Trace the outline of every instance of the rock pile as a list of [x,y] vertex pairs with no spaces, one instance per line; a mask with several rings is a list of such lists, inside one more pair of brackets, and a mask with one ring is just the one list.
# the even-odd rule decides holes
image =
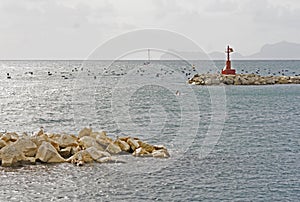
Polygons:
[[189,84],[202,85],[223,85],[221,84],[230,85],[264,85],[283,84],[300,84],[300,76],[262,76],[254,74],[239,74],[233,75],[213,74],[196,74],[190,79],[188,81]]
[[79,132],[78,136],[66,134],[46,134],[42,129],[36,134],[31,136],[24,134],[20,136],[16,133],[0,133],[0,160],[2,166],[17,166],[25,163],[34,164],[37,162],[48,163],[58,163],[67,162],[82,166],[85,163],[100,162],[98,163],[111,162],[117,162],[116,154],[130,153],[134,156],[141,157],[152,157],[167,158],[170,156],[167,150],[164,146],[160,146],[152,145],[142,141],[138,138],[134,137],[119,137],[114,140],[107,136],[106,131],[95,132],[90,128],[84,128]]

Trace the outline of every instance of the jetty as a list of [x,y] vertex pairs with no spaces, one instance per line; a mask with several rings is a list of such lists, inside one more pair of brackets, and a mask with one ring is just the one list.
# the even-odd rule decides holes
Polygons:
[[21,166],[25,164],[54,163],[71,163],[80,166],[84,165],[86,163],[106,163],[113,162],[126,163],[118,160],[117,156],[123,154],[129,154],[136,157],[143,157],[166,158],[171,157],[167,150],[163,145],[153,145],[145,142],[136,137],[125,136],[114,139],[110,138],[105,131],[96,132],[89,128],[83,128],[77,135],[71,134],[47,134],[41,129],[38,133],[31,135],[25,133],[21,135],[14,132],[10,132],[0,133],[0,162],[2,167]]
[[264,85],[285,84],[300,84],[300,76],[262,76],[255,74],[237,74],[233,75],[219,74],[195,74],[192,78],[188,80],[189,85],[190,84],[199,85]]
[[236,74],[236,70],[231,67],[230,53],[234,52],[233,48],[232,48],[228,45],[225,51],[227,58],[225,65],[225,67],[221,70],[220,74],[196,74],[191,78],[188,81],[189,84],[200,85],[264,85],[285,84],[300,84],[300,76],[263,76],[256,74]]

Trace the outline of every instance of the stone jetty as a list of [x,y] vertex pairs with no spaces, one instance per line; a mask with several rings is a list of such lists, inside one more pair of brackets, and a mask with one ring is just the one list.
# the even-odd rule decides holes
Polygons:
[[254,74],[238,74],[234,75],[214,74],[196,74],[190,79],[188,81],[189,84],[202,85],[264,85],[285,84],[300,84],[300,76],[262,76]]
[[94,131],[90,128],[84,128],[77,135],[67,134],[47,134],[42,130],[33,135],[27,135],[26,133],[19,135],[16,133],[0,133],[0,158],[1,166],[7,167],[10,166],[17,166],[25,164],[48,163],[61,163],[68,162],[80,166],[86,163],[91,163],[96,162],[100,163],[111,162],[118,162],[117,155],[124,154],[130,154],[136,157],[145,157],[168,158],[170,156],[167,150],[164,146],[156,145],[152,145],[145,142],[136,137],[125,136],[114,139],[110,138],[105,131],[97,132]]

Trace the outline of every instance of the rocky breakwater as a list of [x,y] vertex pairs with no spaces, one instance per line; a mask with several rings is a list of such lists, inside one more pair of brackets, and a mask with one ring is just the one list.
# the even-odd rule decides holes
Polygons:
[[223,85],[221,84],[230,85],[264,85],[283,84],[300,84],[300,76],[262,76],[254,74],[239,74],[233,75],[213,74],[196,74],[190,79],[188,81],[189,84],[202,85]]
[[142,141],[139,138],[126,136],[127,137],[119,137],[114,140],[112,138],[108,137],[105,131],[95,132],[90,128],[85,128],[80,131],[78,135],[60,134],[47,134],[42,130],[31,136],[26,134],[20,135],[16,133],[0,133],[0,161],[2,166],[18,166],[24,164],[49,163],[63,163],[65,162],[72,163],[79,166],[88,163],[99,162],[97,163],[114,162],[118,162],[117,155],[122,154],[131,154],[137,157],[149,157],[168,158],[170,156],[167,150],[164,146],[152,145]]

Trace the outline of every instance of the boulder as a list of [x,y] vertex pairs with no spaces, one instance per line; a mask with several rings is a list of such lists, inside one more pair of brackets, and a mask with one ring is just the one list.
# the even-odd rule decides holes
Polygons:
[[13,132],[14,133],[10,133],[11,139],[10,137],[10,141],[14,142],[18,140],[19,139],[19,135],[17,133]]
[[288,84],[289,82],[289,77],[283,76],[281,76],[278,81],[277,83],[280,84]]
[[237,76],[234,80],[234,85],[241,85],[242,83],[242,79],[241,78]]
[[241,83],[241,85],[247,85],[248,83],[248,79],[244,77],[241,77],[240,81]]
[[18,162],[25,161],[26,159],[26,158],[23,152],[22,152],[12,145],[9,145],[1,149],[0,154],[1,161],[2,163],[0,164],[4,167],[12,166],[16,166]]
[[21,138],[17,140],[14,144],[17,145],[18,148],[23,152],[26,157],[34,157],[36,154],[37,150],[37,146],[34,142],[33,143],[29,137],[21,137]]
[[2,162],[2,166],[13,166],[18,165],[22,163],[26,163],[28,162],[33,163],[35,162],[35,158],[33,157],[35,154],[37,146],[28,138],[24,137],[26,138],[21,138],[17,141],[16,142],[11,144],[4,147],[0,150],[0,157]]
[[153,155],[145,149],[140,147],[141,148],[137,148],[132,154],[133,156],[140,157],[150,157]]
[[6,141],[4,142],[9,142],[11,138],[11,135],[9,133],[5,133],[1,136],[1,140]]
[[61,136],[60,134],[49,134],[47,135],[49,139],[50,138],[54,140],[58,140]]
[[163,145],[153,145],[154,149],[156,150],[165,149],[166,151],[166,147]]
[[37,146],[38,147],[45,141],[49,141],[49,140],[48,136],[44,134],[39,134],[41,135],[35,135],[31,137],[30,136],[31,141],[35,143]]
[[37,136],[43,136],[44,134],[44,130],[41,128],[39,132],[38,131]]
[[79,139],[79,145],[83,147],[85,149],[89,148],[90,147],[94,147],[98,149],[99,150],[103,151],[105,150],[105,146],[104,148],[101,144],[99,144],[95,138],[88,136],[83,136],[83,137]]
[[125,137],[120,137],[117,139],[123,141],[127,142],[127,140],[131,137],[127,136],[123,136]]
[[101,145],[101,146],[106,148],[110,143],[113,143],[113,140],[102,133],[103,134],[98,134],[95,139],[96,139],[97,143]]
[[254,81],[254,85],[259,85],[262,84],[258,81]]
[[96,139],[97,135],[100,135],[100,132],[92,132],[91,131],[90,136]]
[[82,129],[79,133],[78,138],[81,138],[85,136],[90,136],[92,132],[92,129],[90,128],[86,128],[86,127]]
[[212,80],[210,78],[206,78],[208,79],[205,79],[204,84],[207,85],[212,85]]
[[139,143],[139,147],[144,148],[142,149],[148,152],[151,153],[154,151],[154,148],[155,150],[154,146],[147,143],[143,142],[139,140],[138,143]]
[[161,149],[159,150],[155,150],[152,152],[152,156],[156,158],[169,158],[170,156],[170,155],[166,149]]
[[129,152],[130,150],[130,146],[127,142],[120,139],[118,139],[114,142],[121,148],[122,151]]
[[220,82],[219,78],[215,77],[214,78],[213,77],[211,81],[212,85],[219,85],[220,83]]
[[60,156],[60,155],[55,148],[51,143],[47,142],[44,141],[38,149],[37,151],[36,158],[37,159],[41,160],[43,162],[52,163],[56,163],[65,162],[65,159]]
[[300,84],[300,76],[294,76],[296,77],[291,77],[291,80],[293,84]]
[[231,76],[224,76],[223,79],[223,83],[227,85],[233,85],[234,83],[234,78]]
[[60,137],[60,138],[57,139],[57,143],[58,143],[60,147],[77,147],[78,145],[77,138],[70,135],[64,134],[63,133]]
[[94,161],[93,158],[89,152],[85,150],[82,150],[78,152],[68,159],[65,161],[70,162],[77,165],[83,165],[83,163],[92,163]]
[[275,79],[272,77],[266,77],[266,84],[272,85],[270,84],[275,84]]
[[127,142],[131,148],[132,151],[135,151],[139,146],[138,142],[136,142],[138,141],[132,138],[128,138],[127,141]]
[[123,151],[122,150],[118,145],[119,144],[114,143],[111,143],[107,146],[106,151],[109,152],[111,154],[118,154]]
[[98,164],[99,163],[124,163],[126,162],[120,161],[117,159],[113,157],[103,157],[99,159],[97,159]]
[[72,147],[71,154],[73,155],[82,150],[83,149],[79,146],[75,147]]
[[54,140],[50,139],[48,139],[48,142],[58,151],[60,151],[60,147],[58,143]]
[[91,131],[90,136],[96,139],[96,138],[99,134],[100,137],[106,138],[107,136],[107,135],[106,131],[102,131],[98,132],[92,132]]
[[85,150],[90,154],[90,155],[93,159],[93,160],[97,161],[99,159],[103,157],[110,157],[111,155],[107,152],[97,150],[95,147],[90,147]]
[[43,142],[48,142],[52,144],[58,152],[60,149],[59,144],[57,143],[55,138],[49,138],[47,134],[43,133],[40,133],[40,135],[35,135],[30,137],[30,140],[36,144],[38,148],[39,147],[40,147]]
[[0,149],[6,146],[7,144],[4,140],[0,139]]

